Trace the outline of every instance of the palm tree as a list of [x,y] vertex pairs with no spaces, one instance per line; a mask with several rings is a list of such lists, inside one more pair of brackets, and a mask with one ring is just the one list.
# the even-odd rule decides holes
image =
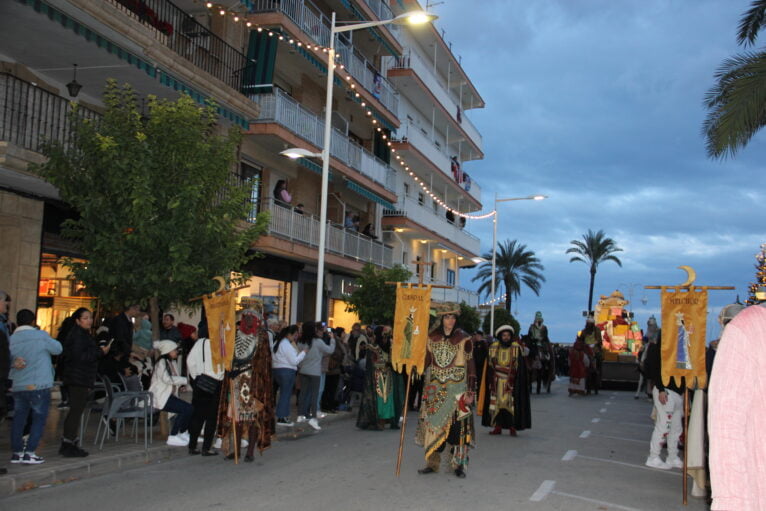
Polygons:
[[587,233],[582,236],[583,241],[573,239],[570,243],[574,246],[566,250],[567,254],[571,253],[578,254],[570,259],[570,262],[580,261],[590,266],[590,279],[588,303],[588,311],[592,311],[592,303],[595,278],[599,264],[606,261],[613,261],[621,267],[622,265],[620,259],[612,254],[623,250],[616,245],[615,241],[605,235],[604,231],[600,230],[596,233],[589,229]]
[[[746,146],[750,140],[766,123],[766,49],[755,52],[748,51],[725,60],[715,74],[716,84],[707,92],[704,102],[709,111],[703,125],[703,133],[705,137],[708,156],[718,158],[735,155],[738,150]],[[737,42],[745,48],[754,45],[760,30],[766,23],[766,0],[754,0],[749,10],[743,14],[738,29]]]
[[[520,243],[516,240],[508,240],[498,243],[498,250],[496,257],[495,288],[499,289],[501,282],[506,292],[505,308],[510,314],[512,298],[520,296],[522,282],[539,297],[541,285],[546,280],[542,274],[544,267],[533,251],[527,249],[526,245]],[[478,272],[472,281],[482,281],[478,290],[479,294],[489,295],[492,283],[492,265],[490,261],[482,264]],[[492,252],[487,252],[482,257],[487,260],[492,260]]]

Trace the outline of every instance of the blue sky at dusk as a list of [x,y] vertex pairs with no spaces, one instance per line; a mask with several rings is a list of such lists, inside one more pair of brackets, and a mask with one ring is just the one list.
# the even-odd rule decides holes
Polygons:
[[[634,311],[642,327],[651,313],[659,316],[659,291],[644,291],[643,285],[680,284],[686,279],[679,265],[691,265],[698,273],[697,285],[735,285],[736,291],[711,292],[708,339],[718,337],[717,314],[721,306],[747,296],[747,288],[754,276],[754,255],[766,238],[762,209],[766,199],[763,174],[766,157],[766,132],[758,134],[736,158],[717,162],[707,158],[700,129],[706,113],[702,101],[722,60],[742,50],[735,43],[736,26],[751,0],[640,1],[586,0],[484,0],[477,10],[458,0],[450,0],[432,9],[441,17],[437,22],[485,100],[486,109],[467,112],[484,137],[485,160],[467,163],[464,168],[482,186],[485,211],[491,210],[495,189],[501,198],[543,193],[551,197],[544,202],[520,201],[500,205],[498,240],[517,239],[540,255],[547,280],[538,298],[526,287],[513,307],[525,329],[538,309],[543,312],[554,342],[571,342],[583,322],[581,313],[587,306],[588,271],[583,263],[570,263],[566,248],[589,229],[602,229],[621,246],[622,269],[610,261],[599,268],[594,296],[620,289],[628,297],[632,287]],[[469,230],[482,238],[482,252],[491,250],[491,220],[469,221]],[[461,286],[476,288],[468,279],[472,272],[463,272]]]

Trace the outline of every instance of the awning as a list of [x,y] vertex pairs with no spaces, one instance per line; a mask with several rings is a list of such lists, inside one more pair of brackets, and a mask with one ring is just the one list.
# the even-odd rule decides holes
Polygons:
[[375,202],[382,205],[385,209],[395,209],[394,205],[388,201],[380,197],[376,194],[372,192],[352,181],[346,179],[346,186],[351,190],[366,198]]

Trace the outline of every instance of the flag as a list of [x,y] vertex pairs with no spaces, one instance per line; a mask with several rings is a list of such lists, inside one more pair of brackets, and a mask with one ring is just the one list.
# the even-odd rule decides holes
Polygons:
[[236,296],[235,292],[227,291],[222,294],[203,298],[208,326],[213,367],[217,370],[230,369],[233,356],[236,328],[235,312]]
[[662,325],[662,367],[661,372],[664,385],[669,384],[670,378],[674,378],[677,385],[681,386],[681,377],[686,377],[686,384],[690,389],[695,387],[706,388],[707,380],[705,357],[707,310],[708,297],[706,289],[695,288],[663,287],[661,291]]
[[394,368],[397,372],[402,372],[404,365],[410,373],[413,369],[419,374],[423,373],[424,367],[430,315],[431,295],[431,287],[418,288],[402,287],[401,283],[397,283],[395,317],[391,353],[391,361]]

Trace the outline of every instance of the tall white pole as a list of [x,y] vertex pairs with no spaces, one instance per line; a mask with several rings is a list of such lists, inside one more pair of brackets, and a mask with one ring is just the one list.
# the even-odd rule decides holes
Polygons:
[[494,211],[493,218],[493,230],[492,253],[492,270],[491,281],[490,324],[490,330],[489,335],[494,337],[494,326],[495,304],[494,302],[496,290],[495,284],[496,280],[496,256],[498,215],[497,206],[497,193],[495,193]]
[[332,12],[331,20],[330,43],[328,54],[327,86],[326,95],[324,135],[324,143],[322,153],[322,166],[320,208],[320,220],[316,292],[315,315],[315,321],[322,321],[322,305],[324,285],[324,269],[325,263],[328,191],[331,138],[331,116],[334,79],[335,52],[334,47],[336,12]]

